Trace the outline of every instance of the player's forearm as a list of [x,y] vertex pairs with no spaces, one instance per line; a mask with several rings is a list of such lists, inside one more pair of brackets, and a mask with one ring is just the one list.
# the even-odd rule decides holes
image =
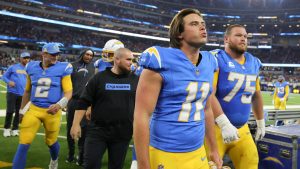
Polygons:
[[146,169],[150,169],[149,152],[149,120],[150,118],[146,114],[142,115],[141,113],[136,113],[135,111],[134,124],[134,141],[136,152],[138,164],[139,167],[137,168]]
[[220,104],[216,96],[214,95],[212,95],[211,98],[211,104],[213,105],[212,108],[213,113],[214,117],[214,119],[221,115],[221,114],[225,114],[224,113]]
[[205,135],[209,148],[210,146],[210,151],[215,152],[213,151],[217,151],[217,146],[215,132],[215,125],[213,113],[211,109],[207,109],[206,111],[205,109],[205,117],[206,115],[205,121],[206,119],[205,125],[206,125],[205,127],[206,131]]
[[71,99],[72,95],[72,89],[71,91],[65,92],[64,93],[64,97],[69,100]]
[[26,89],[23,96],[22,95],[22,100],[20,109],[23,109],[25,106],[30,100],[30,94],[31,96],[30,91],[26,91]]
[[262,96],[261,91],[256,91],[253,96],[252,99],[252,110],[254,115],[257,120],[260,120],[264,118],[263,107],[263,100]]
[[76,110],[74,116],[73,122],[73,126],[80,125],[80,123],[82,119],[85,114],[86,110]]

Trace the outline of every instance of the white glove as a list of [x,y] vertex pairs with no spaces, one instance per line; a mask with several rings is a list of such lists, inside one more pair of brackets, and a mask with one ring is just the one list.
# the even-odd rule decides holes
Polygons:
[[225,114],[222,114],[216,118],[216,122],[221,129],[221,131],[224,143],[227,144],[231,142],[235,141],[239,139],[238,132],[237,128],[231,124],[229,120],[226,116]]
[[285,101],[285,98],[280,98],[280,101],[283,102]]
[[255,141],[260,140],[265,136],[265,120],[263,119],[259,120],[256,120],[257,125],[257,129],[255,137]]

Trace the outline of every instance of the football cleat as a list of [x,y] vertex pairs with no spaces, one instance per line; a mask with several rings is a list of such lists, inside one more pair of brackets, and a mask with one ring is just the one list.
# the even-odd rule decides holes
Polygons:
[[12,130],[11,132],[11,136],[18,136],[19,134],[19,130]]
[[58,169],[58,159],[54,160],[50,159],[52,160],[50,160],[49,169]]
[[4,129],[3,136],[6,137],[10,137],[11,135],[11,130],[9,129]]

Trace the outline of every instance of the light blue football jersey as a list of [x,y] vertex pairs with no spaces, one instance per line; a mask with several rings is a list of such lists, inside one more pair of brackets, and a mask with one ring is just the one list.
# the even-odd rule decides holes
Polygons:
[[275,84],[275,88],[277,88],[277,97],[282,98],[283,98],[286,93],[285,91],[285,87],[289,85],[289,83],[285,81],[281,83],[280,82],[276,82]]
[[245,64],[240,64],[232,58],[223,50],[210,51],[216,56],[219,66],[219,74],[216,95],[218,99],[225,114],[233,125],[239,128],[245,124],[248,121],[251,109],[251,100],[253,95],[256,90],[256,81],[258,77],[261,64],[260,60],[249,53],[245,53]]
[[140,63],[143,68],[152,70],[159,73],[163,79],[163,83],[154,112],[153,112],[150,124],[150,145],[158,149],[169,152],[188,152],[193,151],[201,147],[203,144],[205,132],[205,120],[204,109],[208,98],[212,91],[212,84],[214,71],[217,70],[218,66],[217,61],[211,53],[207,52],[201,52],[202,59],[198,66],[193,65],[191,61],[187,57],[181,50],[173,48],[165,48],[156,46],[148,49],[142,53]]
[[62,82],[61,82],[63,77],[71,74],[73,70],[72,66],[70,63],[64,62],[58,62],[54,65],[45,70],[41,67],[41,62],[39,61],[32,61],[27,64],[26,69],[27,73],[30,77],[31,81],[31,97],[30,99],[33,104],[39,107],[46,108],[48,108],[51,104],[55,104],[56,103],[61,99],[63,95],[62,86]]
[[110,68],[114,66],[109,62],[102,61],[104,60],[101,58],[97,60],[96,60],[94,64],[94,67],[98,69],[98,72],[104,71],[106,68]]

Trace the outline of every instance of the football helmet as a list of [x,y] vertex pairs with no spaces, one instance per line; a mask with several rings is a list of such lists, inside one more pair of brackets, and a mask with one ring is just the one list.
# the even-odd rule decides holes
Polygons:
[[121,48],[124,48],[124,44],[120,41],[116,39],[112,39],[108,41],[107,41],[102,51],[102,57],[103,61],[107,62],[111,62],[113,61],[114,53],[117,50]]

